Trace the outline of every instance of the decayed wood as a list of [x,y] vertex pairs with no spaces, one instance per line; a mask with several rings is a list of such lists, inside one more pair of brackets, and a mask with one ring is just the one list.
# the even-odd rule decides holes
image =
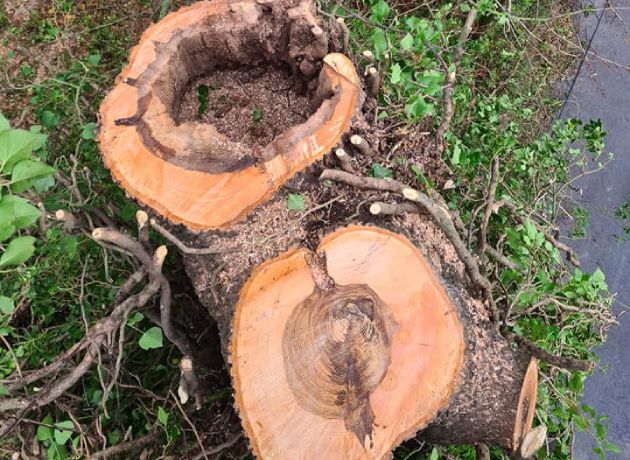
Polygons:
[[[325,35],[310,11],[310,3],[304,2],[287,9],[287,1],[263,5],[253,1],[227,2],[216,0],[211,2],[198,2],[168,16],[145,32],[139,44],[131,53],[128,65],[117,78],[117,84],[101,105],[99,143],[105,164],[128,193],[175,223],[182,223],[194,230],[225,228],[264,201],[293,175],[327,153],[348,129],[359,101],[359,82],[353,63],[342,54],[328,54]],[[284,132],[269,145],[257,152],[220,134],[212,125],[188,122],[178,125],[171,114],[184,85],[224,61],[253,65],[269,62],[289,63],[298,78],[311,79],[317,68],[321,66],[316,97],[322,100],[321,106],[307,121]]]
[[[294,459],[367,459],[388,458],[393,448],[427,424],[447,402],[458,382],[464,349],[462,323],[446,292],[419,250],[404,237],[382,229],[370,227],[351,227],[337,231],[323,240],[317,253],[325,256],[326,276],[312,267],[313,253],[305,249],[292,250],[256,268],[242,290],[235,312],[230,356],[237,404],[254,452],[259,458]],[[327,276],[334,280],[332,287],[326,282]]]

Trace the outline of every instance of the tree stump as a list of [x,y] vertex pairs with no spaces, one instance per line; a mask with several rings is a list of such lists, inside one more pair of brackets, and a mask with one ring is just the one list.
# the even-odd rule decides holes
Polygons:
[[454,388],[461,368],[464,348],[463,330],[454,306],[421,254],[407,239],[378,228],[351,227],[336,232],[324,240],[316,253],[303,249],[291,251],[258,267],[243,288],[235,313],[231,350],[232,370],[238,407],[254,451],[261,458],[384,458],[403,440],[412,436],[445,406]]
[[[230,361],[238,408],[254,453],[261,458],[359,459],[388,458],[399,443],[413,436],[436,443],[489,443],[513,452],[531,427],[536,398],[537,364],[526,352],[512,348],[489,319],[488,307],[468,294],[465,267],[436,223],[410,205],[402,215],[389,215],[384,208],[372,216],[363,205],[393,197],[386,191],[370,192],[369,199],[347,186],[320,183],[318,161],[339,162],[344,169],[366,171],[379,154],[378,140],[359,112],[363,95],[355,68],[348,58],[335,52],[308,1],[280,0],[198,2],[170,15],[146,31],[100,110],[99,144],[106,165],[127,193],[166,219],[179,244],[214,250],[184,255],[186,269],[203,304],[217,321],[224,355]],[[342,137],[353,125],[375,157],[323,158],[332,148],[343,142],[350,153],[358,152]],[[305,204],[290,210],[286,201],[297,192]],[[184,230],[169,224],[185,224]]]
[[362,459],[389,458],[394,447],[420,430],[419,438],[435,443],[456,444],[487,442],[511,451],[517,448],[523,435],[530,430],[535,407],[537,380],[536,361],[508,344],[488,322],[484,307],[441,281],[418,248],[398,234],[375,227],[355,226],[341,229],[326,237],[315,252],[304,249],[292,250],[257,267],[241,291],[235,312],[230,358],[238,408],[255,454],[260,458],[343,458]]
[[[328,52],[327,38],[310,11],[308,2],[293,6],[286,1],[266,2],[243,1],[227,2],[198,2],[169,15],[144,33],[139,45],[131,52],[128,65],[118,77],[116,86],[107,96],[100,109],[100,130],[98,138],[105,165],[111,170],[113,176],[130,195],[175,223],[182,223],[194,230],[225,228],[264,201],[298,171],[320,158],[333,147],[347,130],[359,104],[358,76],[352,63],[342,54]],[[288,126],[267,145],[251,147],[241,142],[242,132],[229,136],[211,124],[177,120],[176,113],[188,84],[208,72],[244,68],[251,69],[286,68],[302,92],[310,91],[314,113],[298,126]],[[244,102],[224,101],[227,110]]]

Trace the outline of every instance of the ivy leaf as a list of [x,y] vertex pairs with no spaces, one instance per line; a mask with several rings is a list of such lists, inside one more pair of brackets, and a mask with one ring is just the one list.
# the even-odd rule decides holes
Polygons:
[[44,126],[49,130],[50,130],[54,129],[57,125],[59,123],[60,119],[59,115],[53,112],[49,111],[43,111],[41,114],[41,119]]
[[35,250],[35,246],[34,246],[36,239],[30,236],[24,236],[15,238],[11,241],[0,258],[0,267],[3,267],[11,265],[18,265],[29,259],[33,254]]
[[384,167],[378,163],[374,163],[371,168],[370,173],[373,177],[378,178],[393,178],[393,172],[389,169]]
[[157,413],[158,421],[165,427],[166,427],[168,422],[168,415],[164,409],[160,406],[158,409],[158,415]]
[[407,33],[404,38],[400,41],[400,45],[402,49],[409,51],[413,48],[414,41],[413,36],[409,33]]
[[16,162],[29,158],[35,144],[36,139],[34,134],[28,131],[22,130],[5,130],[0,133],[0,171],[10,171]]
[[12,190],[16,193],[21,193],[32,185],[33,180],[48,176],[55,172],[55,169],[37,160],[28,159],[18,162],[13,169],[11,179],[13,183]]
[[435,109],[434,105],[426,102],[421,96],[417,96],[412,99],[412,102],[406,104],[404,109],[405,113],[412,118],[422,118],[425,116],[429,116],[434,114]]
[[52,416],[48,415],[41,421],[42,425],[39,425],[37,429],[36,436],[37,440],[41,442],[51,440],[53,436],[52,429],[48,426],[44,425],[53,425],[53,421]]
[[0,113],[0,133],[2,132],[10,129],[10,124],[8,120]]
[[144,332],[139,341],[139,345],[143,350],[147,350],[161,348],[163,344],[163,336],[162,331],[160,327],[155,326]]
[[5,385],[1,383],[0,384],[0,396],[10,396],[10,394]]
[[391,82],[392,84],[396,84],[400,82],[401,80],[402,71],[401,66],[397,63],[393,65],[392,65],[391,69],[392,73],[391,78]]
[[387,51],[388,47],[386,36],[385,32],[381,29],[376,29],[372,35],[372,39],[374,47],[374,51],[377,57],[381,56]]
[[2,242],[6,240],[13,235],[16,230],[15,226],[11,223],[7,223],[0,221],[1,222],[0,227],[0,242]]
[[78,239],[75,237],[69,236],[64,238],[61,242],[61,246],[63,251],[70,259],[74,259],[78,251]]
[[127,321],[127,325],[132,326],[133,326],[139,322],[144,318],[143,314],[139,312],[134,312],[133,314],[129,316]]
[[74,429],[74,425],[72,421],[68,420],[69,421],[63,421],[56,424],[57,429],[54,430],[54,436],[55,442],[59,445],[64,445],[70,438],[72,434]]
[[82,126],[82,138],[85,140],[92,140],[96,139],[97,124],[95,123],[88,123]]
[[14,302],[11,298],[4,296],[0,296],[0,312],[7,315],[12,314],[15,308],[14,306]]
[[290,210],[300,210],[304,209],[305,205],[305,200],[304,196],[295,194],[290,194],[288,195],[287,204],[287,208]]
[[386,2],[381,0],[374,4],[371,9],[372,11],[372,19],[378,23],[382,23],[382,20],[390,13],[390,9]]
[[13,226],[17,229],[23,229],[28,227],[34,223],[40,216],[41,212],[39,209],[32,205],[25,199],[15,195],[5,195],[0,201],[0,219],[1,219],[8,224]]
[[91,54],[93,55],[89,55],[86,59],[86,63],[89,65],[94,67],[99,65],[98,64],[101,62],[101,55],[99,54]]

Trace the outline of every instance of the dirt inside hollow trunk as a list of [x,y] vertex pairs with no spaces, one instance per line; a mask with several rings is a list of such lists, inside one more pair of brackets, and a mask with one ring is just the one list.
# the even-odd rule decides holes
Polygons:
[[303,123],[317,108],[311,102],[302,83],[293,77],[287,69],[271,65],[263,67],[240,67],[232,69],[217,69],[190,82],[184,92],[176,117],[177,123],[194,122],[212,124],[218,131],[234,141],[243,143],[251,147],[267,145],[289,128]]

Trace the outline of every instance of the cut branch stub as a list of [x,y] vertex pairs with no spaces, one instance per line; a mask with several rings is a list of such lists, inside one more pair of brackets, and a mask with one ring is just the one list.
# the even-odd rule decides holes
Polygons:
[[[128,65],[118,77],[116,85],[101,105],[99,141],[104,163],[128,193],[175,223],[182,223],[194,230],[224,228],[264,201],[293,175],[327,153],[348,129],[359,102],[359,80],[352,62],[340,53],[327,54],[327,37],[312,14],[309,2],[294,3],[288,0],[265,4],[252,1],[222,2],[199,2],[169,15],[144,33],[140,43],[131,53]],[[290,68],[295,79],[304,87],[320,72],[313,98],[322,105],[303,123],[285,130],[264,147],[254,148],[220,133],[213,125],[196,122],[177,123],[174,115],[189,82],[211,71],[228,67],[280,65]]]
[[315,254],[305,249],[293,250],[258,267],[242,290],[235,312],[231,349],[232,372],[238,408],[255,454],[261,458],[343,458],[347,459],[388,458],[393,448],[425,426],[447,403],[457,384],[464,356],[464,337],[460,319],[446,292],[419,250],[405,238],[385,230],[369,227],[350,227],[336,232],[324,240]]

